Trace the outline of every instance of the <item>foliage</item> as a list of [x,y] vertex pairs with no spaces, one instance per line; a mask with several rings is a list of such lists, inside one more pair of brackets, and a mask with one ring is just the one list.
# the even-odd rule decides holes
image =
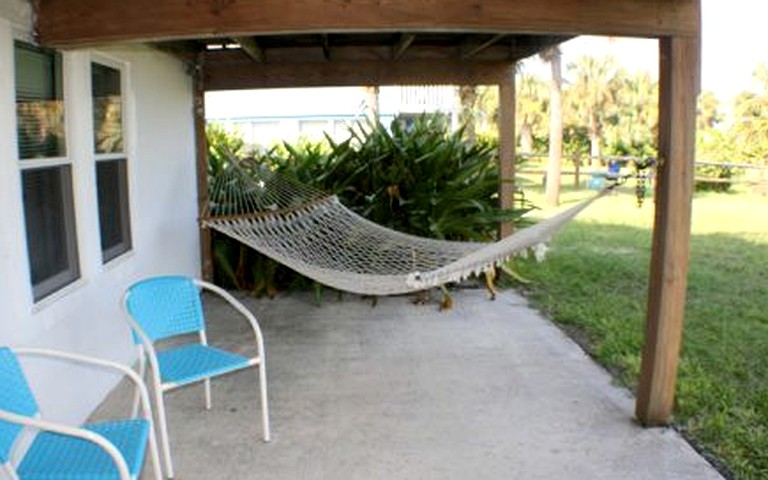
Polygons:
[[702,164],[696,166],[695,171],[696,176],[695,185],[695,191],[700,192],[708,191],[715,192],[726,192],[731,189],[732,184],[729,180],[734,176],[734,168],[728,165],[716,164]]
[[[388,129],[381,123],[352,126],[347,140],[336,144],[329,136],[323,143],[302,142],[297,145],[287,144],[258,155],[255,160],[283,174],[290,175],[319,189],[336,194],[345,205],[371,221],[402,232],[433,238],[456,240],[490,241],[495,239],[500,221],[522,222],[522,217],[533,206],[521,198],[514,210],[503,210],[498,207],[499,176],[495,144],[481,139],[472,144],[465,141],[461,130],[449,134],[447,121],[442,116],[424,116],[407,125],[396,121]],[[283,267],[254,263],[254,254],[235,250],[230,245],[221,247],[216,261],[229,264],[222,265],[220,278],[238,287],[268,291],[295,281]],[[211,145],[212,162],[219,162],[214,155],[221,151],[237,151],[238,141],[219,135],[214,129],[210,143],[222,142],[234,145]],[[257,278],[264,272],[272,272],[272,278]]]
[[[768,400],[768,318],[768,283],[764,266],[765,251],[768,247],[768,199],[756,196],[699,194],[695,197],[685,329],[675,411],[675,424],[701,448],[720,459],[734,474],[735,478],[750,479],[768,478]],[[632,193],[620,193],[597,203],[568,226],[553,240],[546,262],[539,264],[519,260],[516,266],[520,274],[532,282],[525,287],[532,303],[573,334],[595,358],[615,372],[623,383],[634,389],[637,384],[643,340],[653,208],[636,209]],[[566,192],[565,199],[573,201],[583,197],[582,193]]]

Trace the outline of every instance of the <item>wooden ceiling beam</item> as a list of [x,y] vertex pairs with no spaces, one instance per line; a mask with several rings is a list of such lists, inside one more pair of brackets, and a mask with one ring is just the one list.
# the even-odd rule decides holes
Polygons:
[[475,45],[466,45],[462,46],[461,58],[466,60],[471,58],[490,47],[498,42],[503,38],[507,36],[506,34],[497,34],[491,38],[479,44]]
[[251,36],[265,34],[391,32],[457,32],[579,35],[584,34],[655,37],[666,36],[694,36],[698,34],[697,13],[700,0],[510,0],[387,0],[269,0],[208,1],[198,0],[134,0],[127,2],[96,0],[37,0],[37,31],[42,44],[60,48],[126,41],[142,42],[191,38]]
[[253,62],[216,62],[207,60],[205,66],[205,86],[208,91],[265,88],[376,85],[431,84],[450,84],[471,85],[496,84],[513,63],[508,61],[500,62],[463,62],[456,60],[413,61],[409,60],[391,61],[344,61],[297,63],[277,63],[257,64]]
[[173,56],[181,60],[186,64],[191,65],[195,63],[198,53],[205,47],[193,41],[178,41],[176,42],[169,42],[154,44],[153,46],[157,49]]
[[254,61],[258,63],[264,63],[266,60],[266,55],[264,50],[258,42],[257,40],[252,37],[232,37],[238,43],[245,54]]
[[392,47],[392,53],[391,57],[393,60],[397,60],[402,57],[405,52],[410,46],[416,38],[416,34],[401,34],[399,39],[397,43]]

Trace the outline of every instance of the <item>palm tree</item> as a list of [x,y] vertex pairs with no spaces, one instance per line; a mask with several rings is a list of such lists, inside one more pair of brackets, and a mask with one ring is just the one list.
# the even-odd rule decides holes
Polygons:
[[520,141],[520,153],[529,154],[533,152],[534,140],[535,135],[540,134],[546,130],[544,121],[548,107],[549,100],[546,97],[546,85],[537,77],[521,73],[518,84],[518,91],[516,97],[516,122],[518,126]]
[[556,46],[547,50],[541,54],[542,58],[550,64],[551,70],[550,97],[549,107],[550,117],[549,150],[549,157],[547,171],[545,194],[547,203],[552,206],[559,206],[559,199],[561,179],[563,141],[563,129],[562,86],[563,80],[561,66],[562,61],[560,49]]
[[658,85],[647,72],[641,72],[631,75],[623,70],[619,70],[612,81],[608,85],[613,104],[604,106],[604,138],[616,153],[642,155],[651,155],[657,134],[658,112]]
[[567,66],[568,73],[573,77],[570,98],[573,110],[582,124],[586,123],[590,140],[590,154],[593,159],[602,157],[603,126],[609,114],[608,110],[615,105],[615,80],[619,71],[616,60],[611,56],[600,58],[588,56],[583,56]]

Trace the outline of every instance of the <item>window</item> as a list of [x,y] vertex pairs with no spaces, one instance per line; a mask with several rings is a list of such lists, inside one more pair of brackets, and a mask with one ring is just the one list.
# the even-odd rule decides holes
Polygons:
[[117,68],[92,62],[91,68],[94,135],[94,150],[96,158],[96,176],[98,207],[100,226],[102,261],[106,263],[132,249],[131,237],[128,186],[128,169],[124,139],[122,86],[121,71]]
[[17,41],[14,48],[18,146],[19,152],[29,264],[34,301],[38,301],[76,280],[80,275],[76,236],[71,166],[66,150],[61,56],[56,52],[39,48]]

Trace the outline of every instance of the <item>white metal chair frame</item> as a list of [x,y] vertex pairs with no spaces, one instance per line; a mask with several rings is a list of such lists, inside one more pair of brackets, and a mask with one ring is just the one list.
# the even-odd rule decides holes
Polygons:
[[[160,468],[158,449],[151,408],[147,389],[139,375],[129,367],[110,361],[72,353],[55,350],[36,348],[11,348],[17,356],[30,356],[51,358],[115,370],[125,375],[135,386],[136,398],[140,401],[143,417],[149,424],[149,449],[153,465],[153,473],[156,480],[160,480],[162,476]],[[30,428],[78,438],[92,443],[103,449],[113,460],[120,476],[120,480],[136,480],[131,475],[125,460],[119,450],[107,439],[101,435],[85,429],[43,420],[38,417],[30,417],[0,410],[0,420]],[[12,480],[19,480],[14,467],[10,462],[3,465]],[[131,417],[136,418],[138,402],[135,402]]]
[[[170,478],[174,478],[174,469],[171,457],[170,446],[163,393],[171,390],[203,381],[205,393],[204,401],[206,410],[210,410],[212,406],[211,391],[211,378],[224,374],[215,374],[203,379],[188,383],[162,382],[157,354],[152,341],[137,322],[126,309],[131,291],[126,291],[123,300],[123,306],[126,310],[126,318],[132,329],[139,338],[141,343],[137,344],[138,354],[138,375],[145,378],[147,359],[152,373],[152,385],[156,406],[162,451],[166,469],[166,475]],[[263,440],[268,443],[271,439],[271,433],[269,417],[263,335],[257,320],[253,314],[227,291],[211,283],[191,277],[192,282],[200,289],[214,293],[223,299],[238,312],[246,318],[254,333],[257,352],[257,356],[248,359],[247,363],[240,370],[258,365],[258,370],[262,419]],[[204,324],[199,333],[200,344],[207,346],[208,342]],[[134,411],[138,404],[138,391],[134,398]]]

